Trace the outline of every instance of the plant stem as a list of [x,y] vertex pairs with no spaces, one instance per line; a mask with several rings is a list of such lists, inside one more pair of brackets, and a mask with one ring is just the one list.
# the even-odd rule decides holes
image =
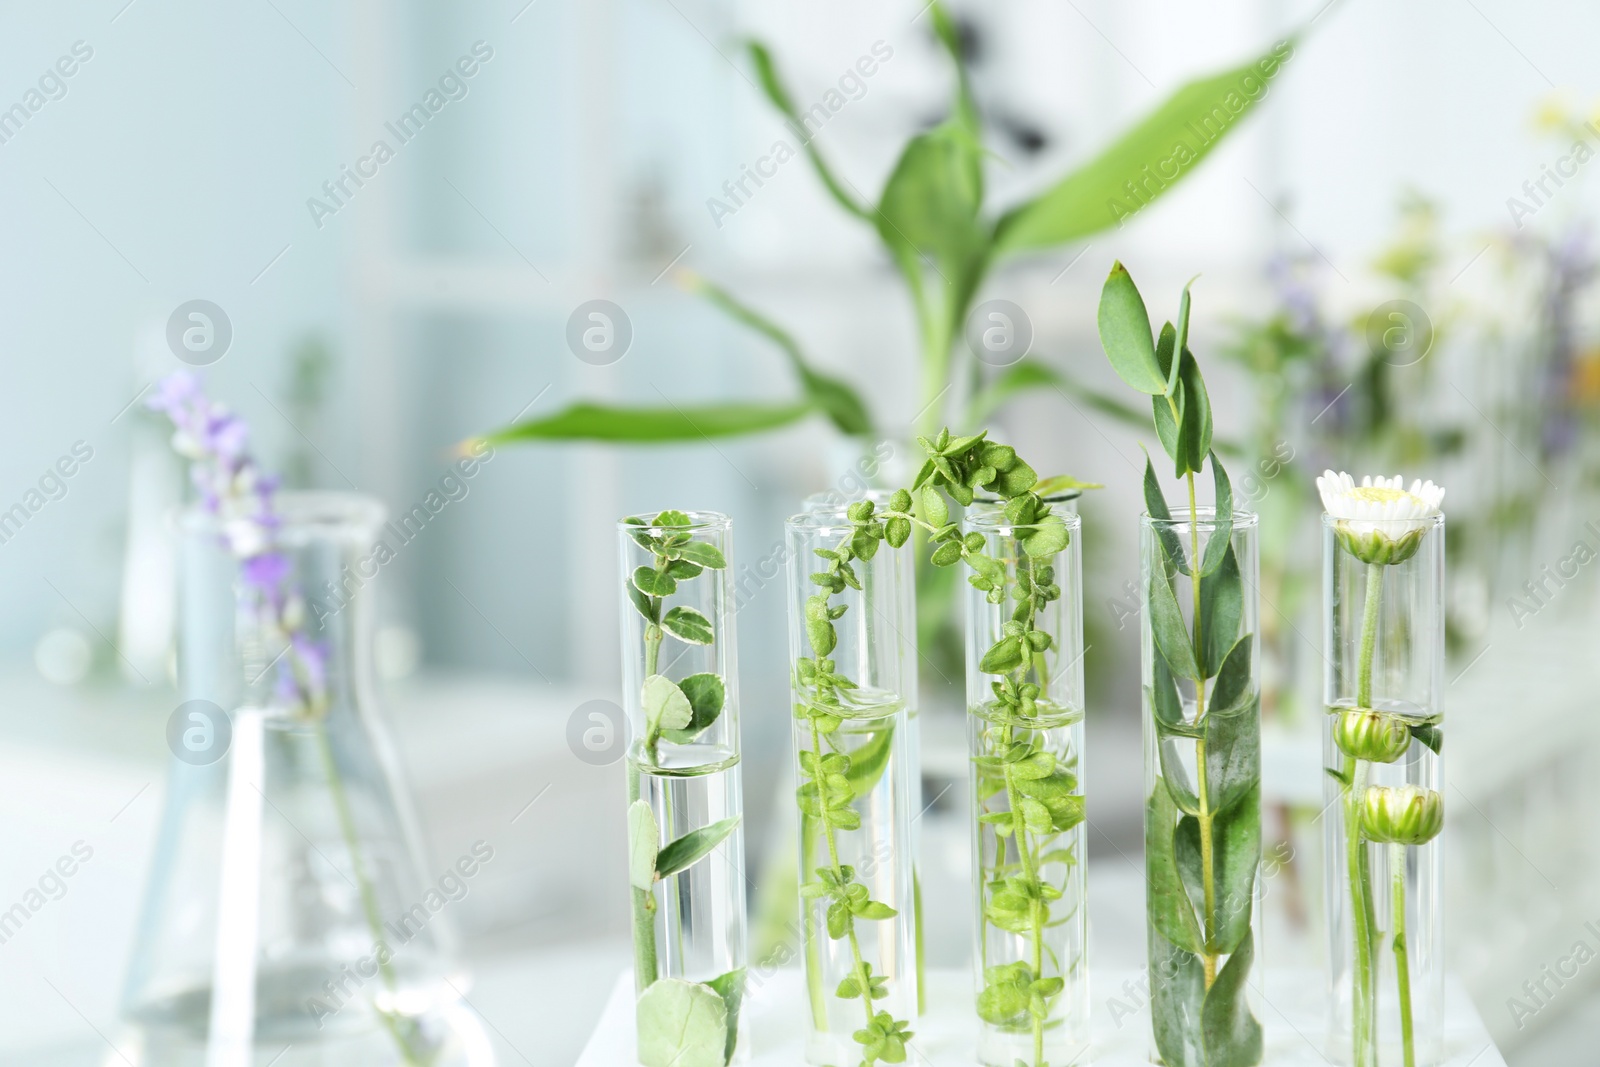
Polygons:
[[[854,927],[854,915],[846,914],[846,930],[854,966],[854,974],[860,987],[860,995],[864,1006],[867,1028],[871,1027],[875,1017],[871,983],[864,970],[862,953]],[[830,865],[838,885],[843,885],[844,881],[833,827],[825,814],[819,821],[822,825]],[[825,813],[830,810],[825,774],[820,773],[820,766],[819,773],[813,778],[817,786],[820,809]],[[822,735],[815,718],[811,718],[813,750],[820,764],[823,752]]]
[[[315,730],[319,749],[338,820],[352,861],[352,871],[356,880],[364,914],[375,943],[387,947],[376,894],[366,870],[358,833],[328,733],[326,719],[318,718]],[[378,1015],[396,1043],[405,1064],[414,1065],[420,1063],[408,1040],[401,1032],[395,1015],[389,1011],[377,1009]],[[378,955],[379,969],[386,989],[392,997],[397,993],[398,979],[388,952]]]
[[1404,1067],[1415,1067],[1412,1007],[1406,936],[1406,904],[1405,883],[1406,845],[1393,842],[1390,852],[1393,890],[1392,906],[1393,950],[1395,955],[1401,1031],[1404,1054]]
[[1372,1067],[1373,1043],[1373,1021],[1372,930],[1374,926],[1365,846],[1361,835],[1360,812],[1365,786],[1366,763],[1347,756],[1345,763],[1345,823],[1347,879],[1349,883],[1355,956],[1352,973],[1352,1067]]
[[[654,922],[656,907],[652,890],[643,890],[630,886],[632,902],[632,919],[636,983],[641,992],[656,981],[659,971]],[[631,758],[627,758],[627,787],[630,806],[641,798],[639,765]]]
[[[1347,873],[1351,896],[1352,931],[1355,940],[1352,979],[1352,1023],[1353,1067],[1370,1067],[1375,1059],[1375,1016],[1376,1000],[1372,957],[1376,923],[1368,851],[1362,837],[1361,820],[1367,764],[1347,755],[1344,766],[1346,855]],[[1357,705],[1369,709],[1372,701],[1372,675],[1381,604],[1383,564],[1368,564],[1358,665]]]
[[[1212,837],[1214,817],[1209,801],[1207,746],[1203,735],[1196,740],[1196,759],[1198,814],[1203,895],[1204,967],[1205,988],[1209,989],[1214,984],[1218,967],[1218,956],[1212,950],[1216,935],[1214,919],[1216,906],[1214,842]],[[1194,476],[1191,472],[1186,475],[1190,512],[1191,543],[1190,562],[1192,598],[1192,622],[1194,653],[1200,676],[1196,684],[1196,722],[1203,723],[1205,715],[1205,693],[1206,673],[1202,619],[1201,559]]]

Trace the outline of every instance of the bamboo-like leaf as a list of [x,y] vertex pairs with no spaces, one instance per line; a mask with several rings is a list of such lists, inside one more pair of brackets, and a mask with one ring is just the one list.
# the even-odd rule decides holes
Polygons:
[[693,831],[671,842],[661,849],[656,860],[656,873],[658,878],[664,879],[679,873],[708,855],[734,831],[739,821],[738,816],[718,821]]
[[774,404],[733,402],[697,404],[687,403],[660,408],[630,408],[578,402],[551,416],[515,423],[480,438],[492,445],[532,440],[593,440],[623,443],[691,442],[774,430],[800,421],[814,410],[813,404],[802,402]]
[[680,276],[687,290],[703,296],[734,320],[767,338],[786,355],[806,397],[815,408],[827,416],[841,433],[858,436],[873,433],[873,421],[868,407],[853,387],[842,379],[816,370],[793,335],[766,316],[739,300],[723,288],[696,274],[685,272]]
[[[997,223],[996,244],[1002,254],[1051,247],[1113,227],[1143,206],[1129,196],[1125,182],[1143,183],[1153,199],[1185,176],[1223,137],[1238,126],[1257,100],[1266,95],[1260,88],[1292,54],[1293,38],[1247,63],[1187,83],[1088,162],[1033,199],[1008,211]],[[1246,91],[1245,78],[1254,78],[1255,95]],[[1174,164],[1170,173],[1159,173],[1167,162]]]
[[773,105],[789,120],[792,132],[796,132],[815,171],[829,193],[848,213],[863,219],[870,219],[870,208],[860,203],[835,176],[815,144],[815,138],[801,135],[807,128],[778,72],[770,52],[763,43],[751,40],[747,47],[763,91]]
[[1126,268],[1117,260],[1103,286],[1097,316],[1099,336],[1104,350],[1114,369],[1126,384],[1138,391],[1153,395],[1165,394],[1166,382],[1158,362],[1148,314],[1143,299]]

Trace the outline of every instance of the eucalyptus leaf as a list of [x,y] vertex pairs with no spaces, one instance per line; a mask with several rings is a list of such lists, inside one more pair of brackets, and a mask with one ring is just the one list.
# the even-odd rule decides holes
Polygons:
[[1184,348],[1179,368],[1179,380],[1184,398],[1183,416],[1179,430],[1178,474],[1198,473],[1210,449],[1213,430],[1212,414],[1208,394],[1193,354]]
[[1207,575],[1214,573],[1220,565],[1230,545],[1233,525],[1233,509],[1231,483],[1216,453],[1212,450],[1210,457],[1213,474],[1215,497],[1215,524],[1204,551],[1200,573]]
[[675,606],[667,611],[661,622],[663,629],[686,643],[705,645],[713,644],[714,634],[711,621],[697,610],[686,606]]
[[1409,727],[1413,737],[1437,754],[1442,753],[1443,733],[1438,725],[1428,724],[1414,724]]
[[1174,848],[1174,829],[1180,816],[1164,780],[1158,780],[1147,799],[1145,818],[1147,914],[1159,937],[1178,949],[1197,954],[1202,951],[1202,935],[1180,874]]
[[1145,691],[1159,730],[1175,731],[1184,725],[1184,706],[1174,677],[1161,656],[1152,657],[1152,685]]
[[654,883],[659,837],[659,828],[650,805],[642,800],[636,800],[629,806],[627,818],[629,837],[629,873],[630,883],[636,890],[649,891]]
[[1199,681],[1201,677],[1189,636],[1170,581],[1159,563],[1152,562],[1147,584],[1150,623],[1158,650],[1174,675]]
[[1224,659],[1217,672],[1211,695],[1210,709],[1213,713],[1233,708],[1249,691],[1251,686],[1252,655],[1254,642],[1252,634],[1247,633],[1240,636]]
[[1206,994],[1202,1010],[1202,1025],[1207,1067],[1255,1067],[1262,1062],[1264,1051],[1263,1029],[1250,1010],[1245,988],[1254,959],[1253,937],[1247,925],[1242,939]]
[[658,674],[646,678],[642,686],[641,704],[647,720],[656,730],[678,730],[687,727],[693,719],[693,709],[691,703],[675,682]]
[[640,995],[636,1008],[638,1061],[644,1067],[725,1067],[728,1038],[727,1009],[724,999],[709,986],[676,978],[665,978],[655,982]]
[[1167,560],[1178,572],[1187,575],[1190,571],[1181,540],[1176,531],[1170,525],[1171,515],[1158,481],[1151,461],[1148,455],[1143,482],[1143,488],[1147,512],[1152,519],[1157,520],[1154,527]]
[[1178,746],[1191,743],[1189,738],[1158,738],[1158,755],[1162,778],[1173,802],[1177,808],[1186,814],[1195,815],[1199,814],[1199,800]]
[[[1212,933],[1211,954],[1233,953],[1249,931],[1261,851],[1261,837],[1258,787],[1252,786],[1241,801],[1212,819],[1213,874],[1215,907],[1211,925]],[[1203,912],[1202,852],[1200,846],[1200,822],[1195,816],[1184,815],[1174,833],[1174,853],[1190,900],[1195,910]]]
[[1102,290],[1097,316],[1100,339],[1113,368],[1126,384],[1140,392],[1157,395],[1165,393],[1166,383],[1158,363],[1148,315],[1143,299],[1125,267],[1119,261],[1114,263]]
[[1220,668],[1225,657],[1236,642],[1242,619],[1244,590],[1236,556],[1230,544],[1226,549],[1221,563],[1213,574],[1201,578],[1201,634],[1205,647],[1205,663],[1208,676],[1215,674]]
[[1211,796],[1211,810],[1215,813],[1225,812],[1246,795],[1260,780],[1260,720],[1258,700],[1253,694],[1250,699],[1233,708],[1216,708],[1206,714],[1204,726],[1206,737],[1208,786]]
[[1168,943],[1151,924],[1147,938],[1147,953],[1151,1003],[1152,1034],[1162,1062],[1170,1067],[1206,1067],[1198,1023],[1205,994],[1204,964],[1198,955]]
[[656,876],[663,880],[680,872],[707,856],[735,830],[739,821],[738,816],[718,821],[690,832],[661,848],[656,860]]
[[725,684],[718,674],[706,672],[687,676],[678,683],[680,690],[691,705],[691,718],[688,724],[682,728],[663,729],[662,736],[668,740],[680,744],[687,744],[693,741],[716,721],[724,707],[725,697]]

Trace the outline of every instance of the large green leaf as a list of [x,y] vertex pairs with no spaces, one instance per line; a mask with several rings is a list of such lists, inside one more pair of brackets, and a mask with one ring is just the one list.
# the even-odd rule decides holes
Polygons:
[[1207,776],[1211,811],[1223,814],[1249,793],[1260,779],[1260,720],[1258,699],[1254,696],[1235,708],[1218,708],[1207,713],[1205,724],[1207,747]]
[[1190,639],[1169,578],[1160,562],[1152,561],[1148,580],[1146,601],[1149,607],[1149,623],[1152,629],[1158,654],[1163,658],[1174,675],[1198,681],[1201,677]]
[[749,41],[747,48],[763,91],[770,101],[790,121],[791,129],[799,139],[816,173],[830,194],[849,213],[863,219],[870,218],[870,209],[859,202],[856,198],[834,174],[815,144],[815,137],[806,134],[807,126],[779,75],[769,50],[761,42]]
[[[1180,180],[1266,95],[1266,81],[1293,52],[1293,38],[1247,63],[1187,83],[1090,161],[1038,196],[1009,210],[998,222],[997,250],[1006,253],[1054,246],[1113,227]],[[1129,195],[1127,182],[1140,189],[1142,199]]]
[[1247,927],[1244,937],[1205,995],[1202,1016],[1206,1067],[1255,1067],[1262,1062],[1264,1051],[1263,1029],[1250,1011],[1246,994],[1246,985],[1254,959],[1253,937]]
[[1147,454],[1147,462],[1142,485],[1148,515],[1157,522],[1154,526],[1167,561],[1176,571],[1188,575],[1190,571],[1182,542],[1177,532],[1170,524],[1171,515],[1153,468],[1153,463]]
[[686,274],[685,288],[704,297],[736,321],[762,335],[780,348],[790,361],[807,399],[831,420],[843,434],[864,435],[873,432],[873,423],[869,409],[854,388],[843,380],[814,369],[797,340],[789,332],[767,317],[736,298],[722,288],[698,275]]
[[1205,649],[1205,663],[1208,677],[1216,674],[1227,654],[1236,643],[1243,612],[1243,583],[1235,554],[1230,543],[1225,549],[1221,563],[1214,572],[1201,578],[1201,634]]
[[720,437],[739,436],[777,429],[799,421],[816,409],[807,402],[773,404],[738,402],[670,405],[666,407],[620,407],[580,401],[551,416],[516,423],[485,435],[481,440],[495,444],[534,440],[594,440],[625,443],[691,442]]
[[885,186],[876,218],[879,234],[888,247],[931,257],[957,296],[955,306],[961,306],[988,248],[989,236],[979,217],[983,196],[982,150],[968,131],[958,123],[947,122],[914,137],[906,145]]
[[1147,912],[1156,931],[1165,942],[1186,952],[1199,953],[1202,947],[1202,934],[1179,872],[1178,858],[1174,850],[1174,832],[1180,816],[1164,781],[1158,781],[1148,797],[1145,818]]

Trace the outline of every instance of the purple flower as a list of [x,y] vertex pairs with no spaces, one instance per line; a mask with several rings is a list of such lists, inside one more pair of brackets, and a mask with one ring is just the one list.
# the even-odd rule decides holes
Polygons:
[[290,561],[285,554],[275,551],[268,551],[245,560],[241,563],[241,575],[247,584],[263,591],[276,591],[290,575]]

